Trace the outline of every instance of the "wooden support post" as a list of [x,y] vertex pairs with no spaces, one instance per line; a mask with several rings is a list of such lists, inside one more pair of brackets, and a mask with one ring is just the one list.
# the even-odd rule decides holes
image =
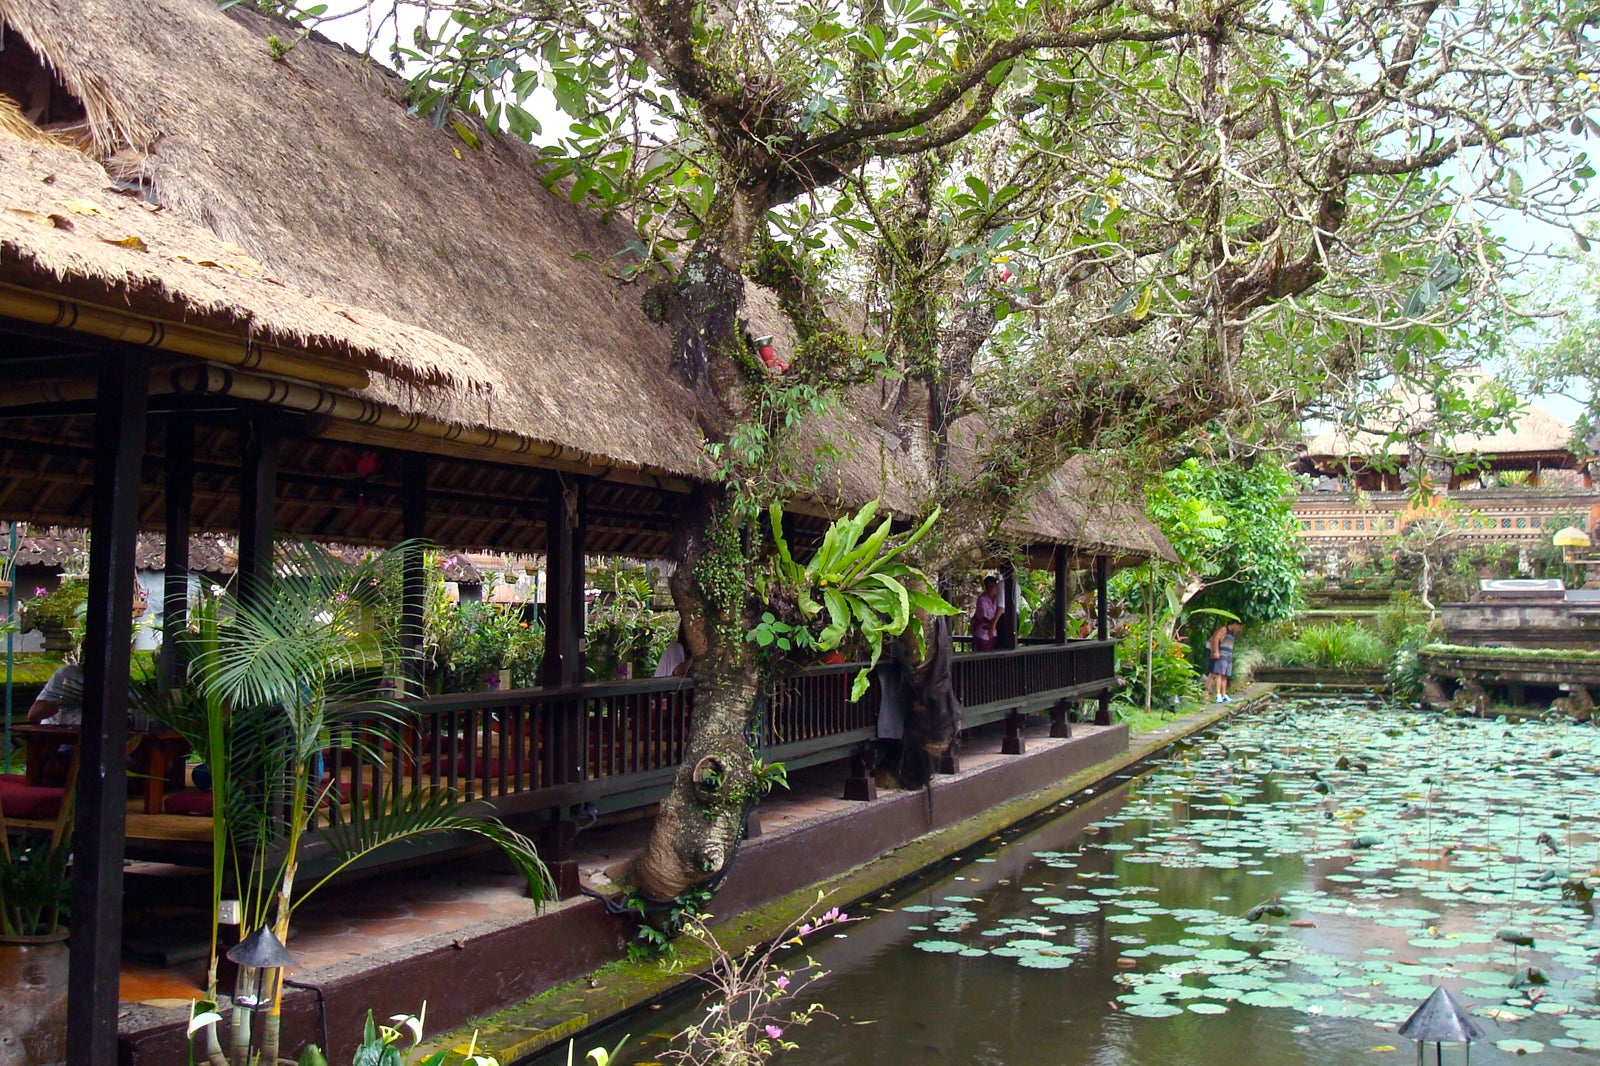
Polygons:
[[1006,730],[1002,743],[1001,753],[1007,755],[1023,755],[1026,750],[1026,742],[1023,730],[1024,724],[1024,716],[1015,710],[1007,711],[1006,720]]
[[1112,718],[1110,708],[1111,695],[1109,690],[1103,690],[1098,696],[1098,707],[1095,719],[1095,724],[1101,726],[1108,726],[1112,724]]
[[557,899],[566,899],[578,895],[580,887],[579,866],[574,854],[574,843],[577,830],[576,824],[568,815],[567,808],[563,807],[552,812],[551,817],[540,832],[537,847],[555,885]]
[[262,415],[246,422],[241,458],[239,520],[238,591],[242,599],[249,600],[271,578],[276,524],[276,487],[281,439],[280,427],[270,415]]
[[402,559],[401,649],[404,675],[404,697],[420,699],[426,695],[423,652],[426,581],[426,555],[424,545],[427,509],[427,456],[407,452],[403,459],[402,496],[402,537],[405,542]]
[[104,1066],[117,1061],[124,846],[127,800],[126,736],[139,491],[145,442],[150,359],[144,348],[113,352],[100,364],[94,422],[95,451],[89,582],[83,659],[84,685],[72,866],[67,1058],[68,1066]]
[[849,801],[871,801],[877,798],[876,782],[873,776],[873,747],[871,743],[860,745],[851,757],[849,775],[845,781],[842,799]]
[[744,818],[744,839],[754,839],[760,837],[763,831],[760,817],[759,806],[752,806]]
[[1096,556],[1095,563],[1097,640],[1106,641],[1109,635],[1109,623],[1107,589],[1109,569],[1107,557],[1103,556]]
[[1053,617],[1055,628],[1055,636],[1057,644],[1066,644],[1069,639],[1067,630],[1068,602],[1067,588],[1069,573],[1068,548],[1058,544],[1055,548],[1053,561],[1054,567]]
[[582,480],[568,485],[553,476],[547,490],[547,505],[545,653],[540,672],[541,682],[545,687],[568,687],[581,684],[584,676],[582,653],[584,610],[583,534],[581,519],[584,493]]
[[1058,700],[1052,707],[1050,712],[1051,724],[1049,736],[1054,739],[1071,737],[1071,720],[1075,705],[1075,701],[1067,700]]
[[961,772],[959,758],[953,746],[939,758],[935,771],[938,774],[953,775]]
[[158,665],[158,680],[162,692],[167,693],[182,685],[185,665],[181,659],[179,636],[186,628],[189,584],[189,552],[191,535],[194,474],[194,437],[192,421],[185,413],[167,415],[165,422],[166,447],[165,484],[165,563],[162,604],[162,641]]
[[[584,579],[582,521],[584,496],[583,481],[570,482],[553,475],[547,483],[546,506],[545,652],[540,671],[541,684],[548,688],[572,688],[584,683],[582,645],[584,618]],[[585,761],[582,750],[588,734],[581,717],[584,701],[575,698],[552,705],[548,736],[555,773],[553,783],[564,784],[583,780]],[[541,836],[540,849],[556,883],[558,899],[576,895],[579,887],[578,865],[571,852],[576,827],[565,807],[557,808]]]
[[1018,645],[1018,592],[1014,564],[1008,559],[1001,564],[999,575],[1004,594],[1004,605],[997,626],[997,649],[1015,649]]

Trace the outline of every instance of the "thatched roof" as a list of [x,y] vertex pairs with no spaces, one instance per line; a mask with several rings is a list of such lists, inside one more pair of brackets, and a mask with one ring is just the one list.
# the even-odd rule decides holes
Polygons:
[[[687,474],[699,470],[705,402],[675,380],[666,360],[667,335],[644,318],[636,290],[620,286],[580,255],[603,260],[621,250],[628,235],[542,186],[528,146],[485,136],[475,151],[449,131],[435,133],[399,100],[400,80],[338,46],[307,40],[280,62],[270,56],[266,38],[286,31],[240,4],[222,13],[211,0],[178,0],[134,5],[115,0],[0,0],[0,16],[41,54],[84,103],[98,144],[123,150],[125,173],[142,181],[165,211],[237,245],[288,285],[383,314],[445,337],[475,358],[489,392],[453,396],[453,420],[500,429],[636,466]],[[404,404],[379,381],[369,393]]]
[[[238,245],[221,240],[211,231],[116,188],[102,167],[74,150],[0,136],[0,284],[33,291],[46,286],[60,296],[170,322],[173,318],[218,336],[320,356],[393,378],[399,384],[422,387],[435,397],[485,388],[490,374],[472,352],[438,334],[289,286]],[[437,402],[430,401],[430,413],[449,415]]]
[[[85,217],[68,233],[21,214],[0,232],[1,268],[0,280],[77,285],[101,299],[167,298],[186,316],[228,328],[275,329],[284,342],[360,355],[380,374],[358,395],[394,408],[551,446],[597,469],[626,468],[652,476],[705,476],[704,429],[723,417],[709,398],[681,384],[669,366],[669,335],[644,317],[636,288],[617,283],[603,265],[631,235],[543,186],[533,150],[485,135],[473,149],[450,130],[435,132],[401,103],[399,78],[347,50],[313,37],[276,62],[265,41],[285,29],[240,5],[220,13],[212,0],[169,0],[133,5],[115,0],[0,0],[0,16],[82,101],[94,144],[117,176],[161,211],[150,213],[137,198],[106,191],[107,178],[77,162],[57,168],[103,212]],[[845,450],[820,497],[848,506],[881,495],[889,508],[911,515],[925,497],[927,455],[897,444],[850,405],[822,434]],[[1017,525],[1018,536],[1142,555],[1160,537],[1132,511],[1095,511],[1084,484],[1064,473]],[[353,516],[348,490],[307,488],[304,515],[291,511],[283,528],[378,541],[393,531],[398,508]],[[443,543],[520,547],[538,531],[525,506],[540,490],[536,481],[514,486],[503,517],[473,522],[460,501],[460,524],[429,533]],[[667,500],[610,499],[616,533],[590,548],[658,554],[671,527]],[[749,311],[753,331],[787,334],[768,295],[757,293]],[[628,517],[649,518],[648,537],[625,537]],[[149,252],[105,242],[139,234]],[[221,523],[232,513],[220,494],[212,512]],[[504,496],[499,483],[481,505],[493,510]],[[206,262],[246,262],[251,270],[227,271]],[[403,432],[375,442],[403,448]],[[32,212],[51,196],[34,191]],[[424,397],[404,382],[432,385]],[[295,458],[312,475],[315,458]],[[65,504],[50,519],[69,520]],[[9,154],[20,174],[25,157]]]
[[[1404,459],[1406,451],[1405,444],[1388,441],[1389,429],[1398,429],[1402,434],[1425,433],[1435,410],[1432,397],[1411,395],[1397,390],[1390,397],[1394,413],[1382,425],[1352,432],[1340,424],[1327,426],[1306,442],[1306,457],[1314,462],[1366,458],[1381,455]],[[1571,455],[1572,428],[1538,405],[1527,405],[1510,426],[1488,433],[1466,433],[1453,435],[1443,442],[1453,453],[1503,458],[1530,455]]]
[[[839,454],[822,480],[822,489],[843,504],[878,497],[888,509],[907,515],[925,514],[934,495],[930,474],[933,468],[933,448],[926,426],[926,397],[919,385],[889,382],[853,390],[843,399],[841,416],[810,428],[805,446],[816,452],[829,445]],[[1043,482],[1003,526],[1004,535],[1018,545],[1069,544],[1085,554],[1103,554],[1125,561],[1149,557],[1177,561],[1172,546],[1143,512],[1143,498],[1123,471],[1102,467],[1093,456],[1080,456],[1069,461]],[[982,419],[970,415],[957,423],[950,435],[950,462],[957,478],[972,478],[978,470],[980,443],[987,430]]]

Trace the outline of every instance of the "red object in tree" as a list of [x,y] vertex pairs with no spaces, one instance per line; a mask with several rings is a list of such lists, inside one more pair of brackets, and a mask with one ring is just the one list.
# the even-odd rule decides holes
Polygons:
[[1009,266],[1004,266],[1001,271],[999,277],[1002,282],[1009,282],[1014,275]]
[[777,354],[774,347],[770,335],[756,339],[758,354],[766,368],[778,374],[784,374],[789,367],[789,363]]

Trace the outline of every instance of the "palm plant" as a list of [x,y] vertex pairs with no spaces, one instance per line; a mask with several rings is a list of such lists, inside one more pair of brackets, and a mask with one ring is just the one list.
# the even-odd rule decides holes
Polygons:
[[[451,790],[407,791],[396,781],[324,831],[334,855],[333,869],[305,891],[295,891],[302,844],[314,817],[341,786],[336,775],[324,775],[322,752],[338,744],[353,748],[378,761],[378,741],[399,742],[407,707],[382,695],[385,676],[393,676],[401,643],[401,613],[385,602],[385,569],[398,565],[407,545],[352,565],[319,548],[305,544],[282,551],[273,577],[245,595],[225,593],[198,609],[187,641],[190,693],[167,708],[167,720],[212,760],[217,842],[231,851],[241,878],[241,937],[269,924],[279,941],[286,941],[292,912],[332,877],[367,854],[396,841],[445,830],[476,833],[501,848],[527,880],[530,895],[539,902],[551,895],[551,881],[530,840],[494,820],[470,812]],[[275,997],[262,1026],[260,1059],[277,1062],[280,1001]],[[250,1056],[249,1012],[234,1007],[233,1056],[239,1064]],[[221,858],[214,867],[214,892],[221,894]],[[207,1038],[215,1061],[222,1057],[213,1035]],[[213,937],[212,990],[214,996],[215,941]]]

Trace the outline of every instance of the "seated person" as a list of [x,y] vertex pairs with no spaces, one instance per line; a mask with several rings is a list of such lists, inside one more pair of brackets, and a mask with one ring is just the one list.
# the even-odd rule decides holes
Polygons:
[[76,661],[69,661],[55,671],[43,687],[27,713],[28,723],[51,725],[81,725],[84,678],[82,667]]
[[[30,707],[27,716],[28,722],[34,724],[79,726],[82,722],[83,688],[84,680],[82,668],[77,662],[68,662],[54,672]],[[70,766],[74,746],[64,743],[46,757],[40,770],[40,783],[52,787],[64,786]]]
[[658,678],[683,676],[689,671],[691,660],[681,639],[672,642],[665,648],[652,676]]

